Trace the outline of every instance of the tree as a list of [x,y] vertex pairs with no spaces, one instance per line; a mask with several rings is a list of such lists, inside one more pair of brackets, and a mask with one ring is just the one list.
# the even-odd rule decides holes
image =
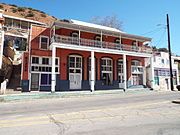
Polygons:
[[93,23],[101,25],[110,27],[115,28],[121,30],[122,30],[122,26],[123,22],[119,20],[117,16],[115,15],[111,15],[113,16],[108,16],[102,17],[96,16],[91,19],[90,22]]

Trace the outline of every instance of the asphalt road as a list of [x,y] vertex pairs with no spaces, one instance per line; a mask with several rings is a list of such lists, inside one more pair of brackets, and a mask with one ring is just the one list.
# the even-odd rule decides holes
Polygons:
[[0,103],[0,135],[59,135],[63,134],[68,135],[180,135],[180,104],[174,104],[170,101],[180,98],[180,92],[165,92],[161,93],[155,92],[140,93],[129,93],[97,95],[89,96],[85,96],[69,98],[49,99],[44,99],[23,101],[6,103]]

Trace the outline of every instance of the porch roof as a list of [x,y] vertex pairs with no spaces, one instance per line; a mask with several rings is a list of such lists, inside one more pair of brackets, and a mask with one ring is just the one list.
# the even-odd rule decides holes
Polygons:
[[124,32],[117,29],[105,26],[89,23],[76,20],[72,20],[72,19],[70,20],[59,20],[54,22],[53,26],[55,26],[69,28],[78,30],[87,31],[95,33],[99,33],[100,34],[101,32],[106,35],[106,34],[109,35],[115,36],[119,37],[119,36],[128,38],[144,42],[149,41],[149,42],[153,39],[146,37],[130,34],[128,34]]

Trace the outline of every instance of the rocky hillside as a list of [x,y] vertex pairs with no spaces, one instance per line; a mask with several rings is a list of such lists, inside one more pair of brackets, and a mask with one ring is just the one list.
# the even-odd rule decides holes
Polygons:
[[10,4],[0,3],[0,9],[3,9],[4,10],[4,14],[18,17],[23,18],[29,19],[42,22],[47,24],[51,24],[53,21],[58,20],[54,17],[49,15],[42,11],[35,9],[34,9],[30,7],[20,7],[16,5],[12,4]]

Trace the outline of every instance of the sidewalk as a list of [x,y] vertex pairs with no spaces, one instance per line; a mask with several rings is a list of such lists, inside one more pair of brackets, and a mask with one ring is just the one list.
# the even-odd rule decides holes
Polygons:
[[152,91],[148,89],[128,89],[128,90],[124,92],[123,90],[97,90],[93,92],[87,91],[78,91],[60,92],[53,93],[49,92],[36,92],[22,93],[16,94],[0,95],[0,102],[20,101],[23,100],[41,99],[52,98],[70,98],[77,97],[90,96],[110,94],[121,94],[125,96],[125,95],[142,94],[154,93],[158,91]]

